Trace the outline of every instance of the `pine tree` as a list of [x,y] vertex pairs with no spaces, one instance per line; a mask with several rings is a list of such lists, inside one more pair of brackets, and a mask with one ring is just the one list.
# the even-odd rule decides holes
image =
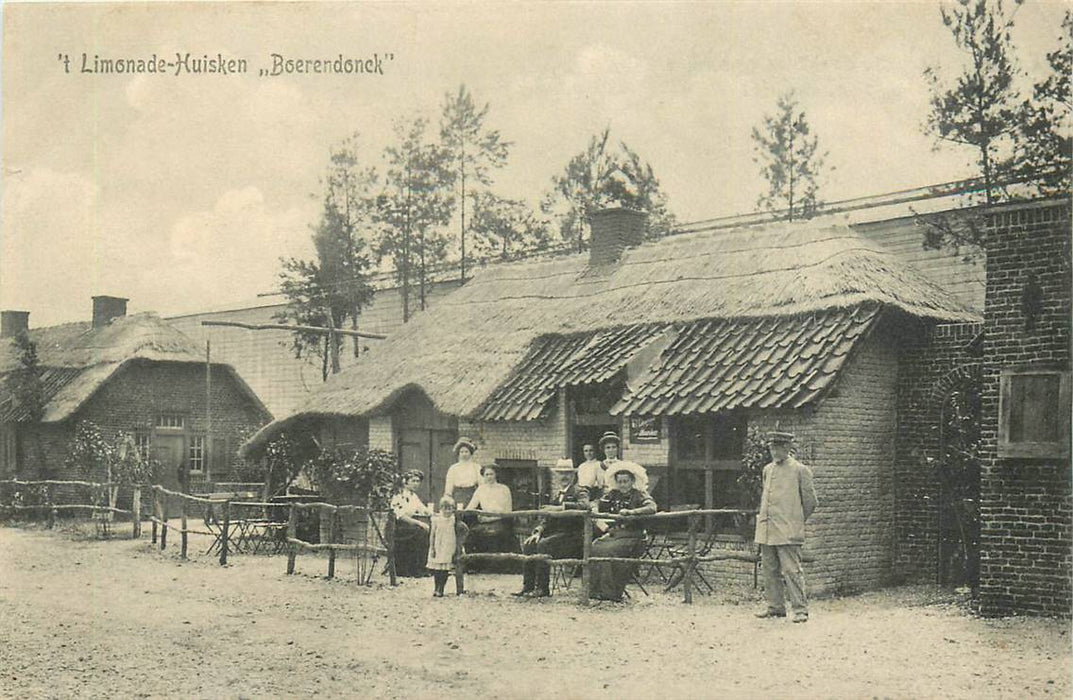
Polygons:
[[[371,302],[373,294],[369,281],[370,265],[365,238],[371,225],[373,204],[370,191],[376,180],[374,168],[361,166],[358,154],[358,140],[354,135],[331,150],[329,168],[324,183],[321,215],[312,235],[316,255],[315,260],[281,259],[282,271],[280,275],[281,290],[288,300],[288,308],[275,316],[278,320],[294,322],[299,325],[328,328],[329,334],[295,331],[292,337],[292,349],[297,357],[314,352],[322,357],[322,378],[340,371],[341,336],[330,330],[343,328],[348,320],[352,329],[357,330],[361,309]],[[354,355],[359,356],[359,344],[354,342]]]
[[1062,24],[1061,46],[1046,56],[1052,72],[1043,80],[1034,85],[1032,99],[1023,102],[1020,124],[1018,159],[1019,172],[1027,179],[1035,184],[1038,191],[1045,195],[1068,193],[1071,187],[1071,171],[1073,167],[1073,118],[1070,113],[1073,108],[1070,92],[1070,77],[1073,73],[1073,11],[1066,10]]
[[385,150],[388,167],[384,189],[376,199],[376,217],[379,224],[377,251],[379,258],[391,258],[403,297],[403,319],[406,323],[411,317],[411,295],[416,281],[420,311],[427,307],[427,289],[432,268],[446,258],[448,238],[443,229],[450,221],[454,203],[451,191],[454,181],[450,154],[443,146],[426,141],[427,120],[420,116],[395,122],[396,142]]
[[[1005,184],[1013,170],[1020,100],[1014,79],[1017,74],[1010,35],[1015,13],[1008,11],[1002,0],[958,0],[955,4],[940,8],[943,24],[950,30],[957,48],[968,57],[967,65],[951,86],[944,86],[938,67],[930,67],[924,71],[931,88],[931,109],[925,124],[926,132],[937,138],[937,144],[950,143],[973,149],[988,204],[993,203],[1006,194]],[[1019,7],[1023,0],[1014,0],[1014,5]]]
[[812,131],[808,121],[792,91],[778,97],[775,115],[765,115],[761,126],[752,129],[756,162],[761,166],[761,173],[768,184],[768,190],[758,198],[758,208],[773,212],[785,212],[787,220],[812,218],[819,204],[819,182],[823,173],[827,154],[818,152],[818,138]]
[[511,143],[503,140],[499,132],[485,127],[485,122],[489,109],[488,103],[479,109],[464,84],[459,86],[457,94],[446,94],[443,107],[440,126],[442,143],[449,153],[459,194],[460,218],[460,278],[463,283],[466,277],[467,253],[467,198],[477,198],[481,187],[488,187],[492,182],[492,170],[505,166]]
[[475,195],[471,228],[474,238],[474,248],[481,253],[506,258],[522,252],[546,248],[550,242],[549,222],[540,218],[522,201],[502,198],[488,192]]
[[648,236],[658,237],[673,229],[675,219],[669,208],[667,198],[652,167],[625,143],[620,141],[616,149],[611,143],[610,127],[606,127],[603,131],[593,136],[584,150],[570,159],[561,174],[552,177],[552,190],[545,195],[541,207],[544,213],[558,219],[560,238],[576,245],[578,250],[584,250],[589,240],[589,217],[595,210],[614,204],[624,206],[649,213]]

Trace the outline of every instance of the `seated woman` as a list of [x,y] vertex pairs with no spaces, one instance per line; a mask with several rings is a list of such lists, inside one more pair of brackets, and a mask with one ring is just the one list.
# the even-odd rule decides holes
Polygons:
[[[492,515],[479,514],[477,520],[478,524],[471,528],[466,541],[466,551],[471,552],[514,552],[518,549],[513,529],[513,521],[509,518],[503,518]],[[465,510],[481,510],[487,513],[508,513],[513,510],[512,493],[506,485],[498,483],[494,464],[481,467],[483,483],[478,486]]]
[[[646,515],[656,513],[657,504],[647,493],[636,488],[637,476],[640,466],[630,462],[616,461],[613,470],[609,472],[615,486],[598,502],[598,512],[627,516]],[[592,557],[638,557],[644,552],[645,532],[642,521],[617,520],[611,523],[608,532],[594,541],[590,550]],[[590,593],[595,599],[621,601],[624,590],[636,567],[635,563],[595,562],[590,565]]]
[[[554,559],[582,558],[584,527],[582,518],[560,518],[544,517],[522,545],[522,553],[527,554],[545,554]],[[553,492],[554,496],[550,509],[589,510],[587,488],[578,486],[572,466],[552,467]],[[523,566],[523,586],[521,591],[512,595],[519,596],[550,597],[550,565],[543,561],[526,561]],[[566,459],[566,466],[571,463]]]
[[431,511],[415,492],[424,479],[422,472],[415,470],[409,470],[402,475],[402,487],[392,498],[391,505],[396,517],[395,540],[395,567],[397,576],[418,577],[425,575],[426,556],[428,549],[429,523],[417,518],[431,516]]

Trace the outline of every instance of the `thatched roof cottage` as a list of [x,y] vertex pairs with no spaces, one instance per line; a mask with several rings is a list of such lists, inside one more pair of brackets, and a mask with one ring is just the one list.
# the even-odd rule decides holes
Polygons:
[[582,444],[611,429],[621,433],[625,458],[644,464],[652,477],[653,494],[662,507],[689,504],[719,506],[737,503],[736,482],[748,427],[795,429],[803,461],[813,464],[822,505],[815,515],[810,546],[819,557],[814,584],[821,588],[886,581],[892,568],[893,450],[897,420],[897,383],[902,344],[935,323],[979,321],[978,317],[933,283],[845,225],[781,223],[731,230],[691,232],[644,243],[645,216],[619,207],[594,214],[590,252],[490,266],[374,349],[366,359],[333,378],[296,412],[263,428],[246,447],[254,451],[282,430],[318,432],[322,440],[366,443],[396,451],[405,467],[427,471],[430,499],[439,494],[455,437],[461,433],[478,440],[478,461],[495,462],[515,474],[516,502],[534,489],[528,474],[567,455],[579,461]]
[[[153,313],[126,315],[126,298],[99,296],[93,298],[93,320],[33,329],[28,329],[29,312],[3,310],[0,334],[0,476],[21,478],[79,476],[65,473],[64,459],[77,422],[87,419],[99,425],[107,438],[121,432],[133,435],[138,449],[162,462],[161,482],[176,486],[180,468],[190,467],[193,481],[228,480],[235,451],[243,439],[272,418],[265,406],[228,364],[211,363],[208,377],[205,351]],[[41,405],[40,415],[34,416],[15,388],[25,367],[14,337],[24,331],[35,345],[41,375],[37,398]],[[206,411],[207,392],[211,391],[211,404]]]

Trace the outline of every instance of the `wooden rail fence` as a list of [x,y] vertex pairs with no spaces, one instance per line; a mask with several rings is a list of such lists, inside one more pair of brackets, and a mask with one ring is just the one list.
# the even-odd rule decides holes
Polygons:
[[[359,570],[358,578],[361,583],[369,583],[373,570],[381,555],[387,558],[386,566],[391,587],[397,585],[394,542],[395,516],[394,511],[379,511],[361,506],[342,506],[319,502],[289,504],[289,514],[285,541],[288,546],[287,575],[294,574],[298,551],[327,551],[329,555],[327,578],[335,577],[336,552],[354,552],[359,555],[369,555],[373,559],[365,571]],[[327,530],[329,542],[325,543],[312,543],[299,539],[297,535],[298,514],[300,510],[319,510],[322,519],[327,516],[328,525]],[[346,544],[338,541],[342,535],[341,514],[348,512],[366,515],[366,541],[371,528],[374,542]],[[382,532],[375,521],[378,515],[385,519],[385,526]]]
[[[506,518],[534,516],[544,518],[583,518],[582,558],[554,558],[544,554],[490,553],[465,553],[460,541],[457,553],[459,564],[455,570],[456,592],[464,593],[465,562],[476,560],[507,561],[542,561],[559,566],[581,566],[582,584],[579,595],[581,604],[588,605],[591,598],[591,565],[595,563],[623,563],[639,565],[653,564],[652,558],[636,557],[594,557],[591,553],[594,520],[640,522],[686,519],[688,525],[685,555],[658,560],[660,564],[681,566],[683,571],[682,581],[684,602],[690,605],[693,601],[695,571],[698,564],[726,560],[738,560],[752,563],[757,559],[750,553],[728,551],[704,555],[698,554],[697,535],[702,517],[721,515],[752,515],[756,511],[733,509],[698,509],[685,511],[658,512],[654,514],[622,516],[581,510],[548,511],[544,510],[522,510],[499,514]],[[466,514],[489,514],[483,511],[457,511],[455,517],[459,519]]]
[[[131,509],[123,509],[116,507],[116,490],[121,484],[110,482],[94,482],[75,480],[29,480],[9,479],[0,481],[0,486],[9,485],[16,488],[21,487],[44,488],[44,503],[34,504],[0,503],[0,511],[7,512],[37,511],[44,512],[47,518],[47,528],[52,529],[55,525],[56,517],[60,511],[70,511],[89,510],[94,517],[101,513],[109,519],[116,514],[131,516],[133,538],[140,538],[140,518],[139,518],[141,486],[133,485],[132,504]],[[95,503],[56,503],[56,487],[66,487],[85,488],[100,491]]]

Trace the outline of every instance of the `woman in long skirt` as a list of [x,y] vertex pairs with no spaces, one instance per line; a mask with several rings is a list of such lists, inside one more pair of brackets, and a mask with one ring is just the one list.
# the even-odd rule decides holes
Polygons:
[[[615,487],[599,501],[598,511],[623,516],[653,514],[657,509],[655,501],[645,492],[634,488],[637,477],[631,462],[615,462],[615,471],[611,474]],[[646,534],[642,522],[616,520],[607,533],[593,542],[591,549],[591,557],[612,557],[637,558],[643,553]],[[636,564],[613,562],[594,562],[590,568],[590,591],[593,598],[604,600],[621,601],[624,590],[636,568]]]

